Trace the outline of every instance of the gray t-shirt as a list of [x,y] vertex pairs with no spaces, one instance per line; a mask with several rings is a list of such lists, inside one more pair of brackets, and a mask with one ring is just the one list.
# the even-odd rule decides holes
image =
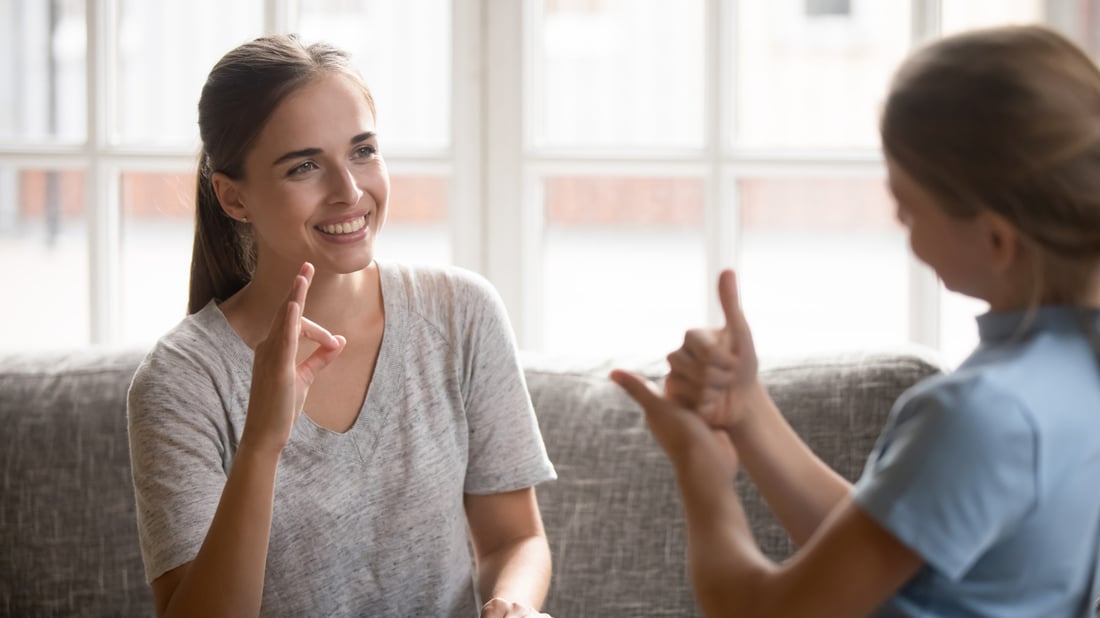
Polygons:
[[[379,264],[386,321],[376,367],[359,418],[342,435],[318,426],[305,413],[298,418],[279,464],[261,613],[266,616],[477,616],[476,578],[463,505],[463,494],[489,494],[525,488],[556,477],[540,435],[502,301],[487,281],[461,269],[431,269]],[[254,354],[237,335],[214,302],[184,320],[157,343],[134,375],[128,402],[129,431],[140,540],[148,581],[194,558],[207,533],[244,427]]]

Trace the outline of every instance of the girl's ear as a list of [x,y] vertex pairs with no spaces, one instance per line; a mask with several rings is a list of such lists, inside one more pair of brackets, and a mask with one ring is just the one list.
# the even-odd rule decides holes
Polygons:
[[247,221],[247,211],[237,182],[220,172],[213,172],[211,179],[214,191],[223,210],[229,217],[239,221]]
[[985,232],[985,236],[987,243],[987,249],[991,259],[991,266],[994,272],[1005,273],[1015,268],[1024,255],[1024,248],[1020,234],[1016,227],[1002,216],[991,211],[985,210],[978,215]]

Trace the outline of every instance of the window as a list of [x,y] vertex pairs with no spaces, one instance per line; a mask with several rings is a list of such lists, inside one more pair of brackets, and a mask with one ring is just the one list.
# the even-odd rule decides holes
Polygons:
[[763,355],[783,357],[913,340],[939,348],[951,362],[959,360],[976,338],[972,317],[982,306],[947,292],[910,256],[887,195],[876,129],[878,108],[893,70],[916,42],[969,27],[1045,20],[1096,52],[1100,17],[1096,0],[913,0],[909,3],[868,0],[519,0],[511,3],[482,0],[198,0],[188,3],[153,3],[134,0],[0,0],[0,248],[19,292],[5,303],[0,348],[73,347],[89,343],[147,345],[184,315],[191,242],[196,148],[195,105],[204,77],[222,52],[264,32],[293,31],[307,40],[327,40],[351,51],[377,98],[381,143],[392,174],[391,214],[380,240],[379,259],[460,265],[483,273],[501,290],[523,348],[560,353],[664,355],[689,327],[721,323],[713,285],[720,268],[738,267],[743,300]]

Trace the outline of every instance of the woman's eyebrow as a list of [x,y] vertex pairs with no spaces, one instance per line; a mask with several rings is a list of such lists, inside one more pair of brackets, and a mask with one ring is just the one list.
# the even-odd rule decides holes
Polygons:
[[291,159],[307,157],[313,156],[322,152],[320,148],[312,147],[288,152],[277,158],[272,165],[275,166],[283,162]]
[[[291,159],[301,158],[314,156],[322,152],[322,149],[313,147],[302,149],[288,152],[282,155],[275,160],[272,165],[274,166]],[[350,139],[350,143],[354,145],[373,138],[376,134],[372,131],[368,131],[354,136]]]

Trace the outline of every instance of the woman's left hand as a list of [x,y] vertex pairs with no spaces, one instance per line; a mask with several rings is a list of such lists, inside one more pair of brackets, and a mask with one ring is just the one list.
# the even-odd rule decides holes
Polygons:
[[551,618],[549,614],[542,613],[535,609],[521,604],[508,601],[498,597],[490,600],[481,607],[480,618]]

